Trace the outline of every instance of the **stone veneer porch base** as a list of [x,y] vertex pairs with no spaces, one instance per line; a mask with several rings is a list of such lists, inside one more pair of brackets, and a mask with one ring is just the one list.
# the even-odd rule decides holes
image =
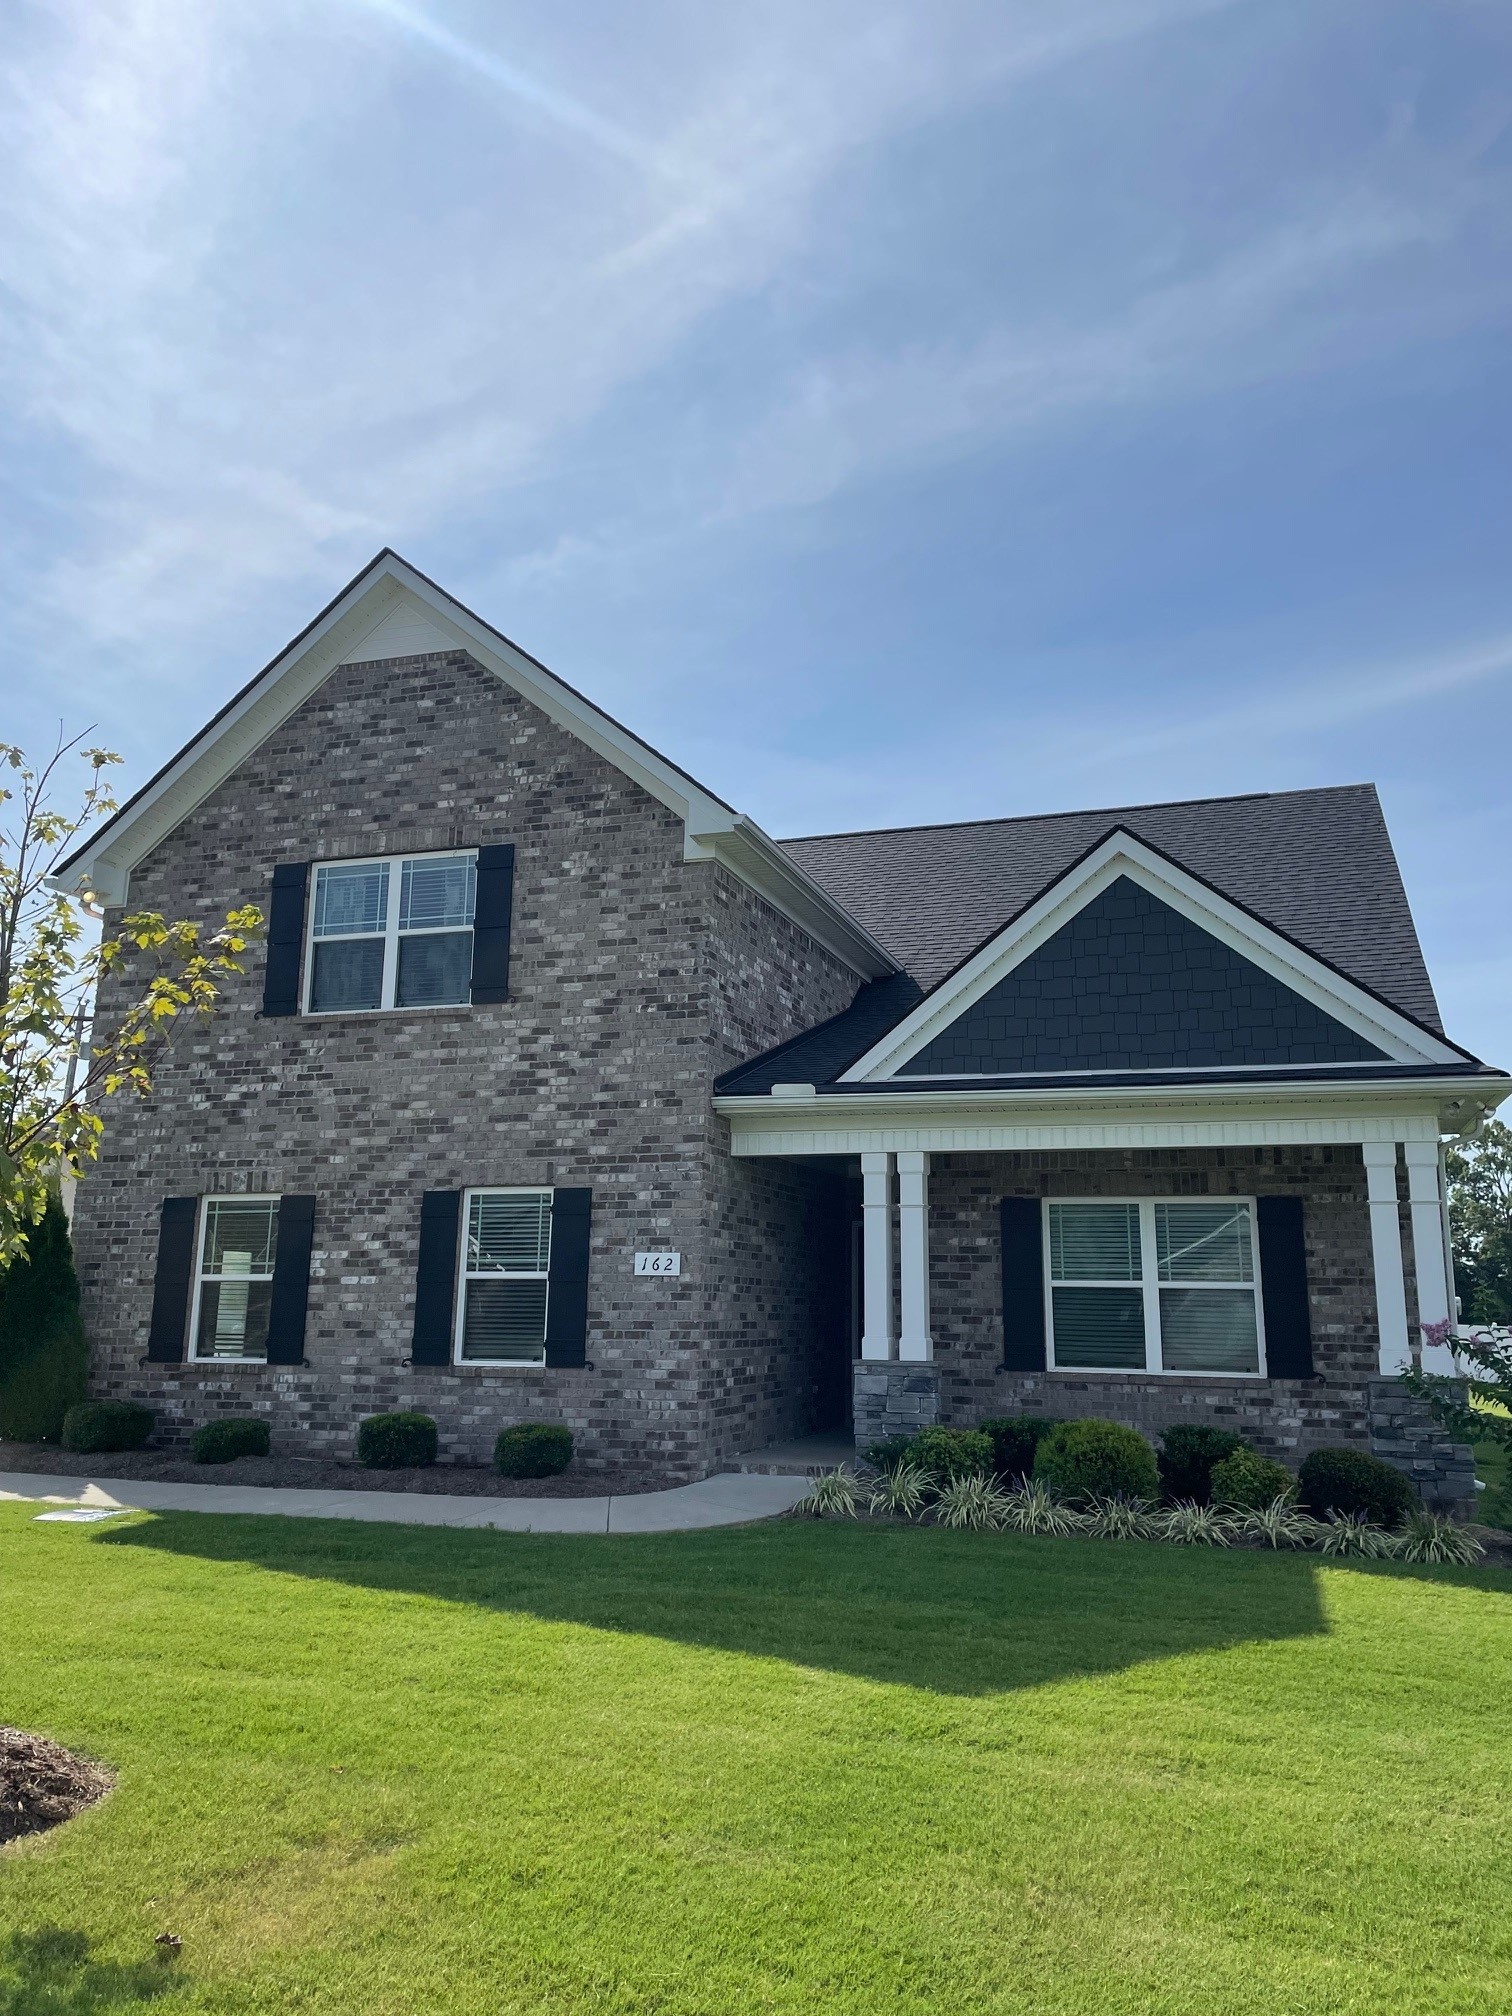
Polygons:
[[[1471,1512],[1476,1497],[1473,1454],[1467,1446],[1454,1443],[1429,1416],[1425,1408],[1393,1378],[1378,1378],[1364,1383],[1369,1451],[1405,1473],[1428,1506]],[[914,1434],[941,1421],[941,1373],[937,1364],[856,1360],[853,1377],[855,1443],[858,1451],[893,1436]],[[1029,1409],[1007,1401],[1001,1412],[1056,1412],[1054,1385],[1034,1374],[1037,1405]],[[1125,1419],[1141,1410],[1119,1388],[1109,1386],[1106,1418]],[[1226,1418],[1212,1423],[1244,1433],[1246,1426],[1231,1404],[1222,1409]],[[1269,1447],[1267,1453],[1288,1457],[1294,1469],[1306,1449]],[[1345,1433],[1341,1419],[1335,1446],[1358,1446],[1361,1437]],[[1158,1427],[1148,1419],[1130,1422],[1158,1441]],[[1078,1395],[1078,1404],[1066,1408],[1069,1416],[1104,1410],[1089,1408]],[[1322,1392],[1313,1410],[1328,1412]],[[1232,1401],[1232,1395],[1213,1389],[1215,1399]],[[1313,1447],[1331,1439],[1313,1434]]]

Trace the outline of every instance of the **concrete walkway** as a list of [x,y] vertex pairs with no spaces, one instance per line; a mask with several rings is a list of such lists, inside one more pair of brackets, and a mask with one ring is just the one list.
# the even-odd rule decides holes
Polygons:
[[657,1533],[717,1527],[774,1517],[790,1509],[809,1489],[806,1477],[721,1474],[690,1485],[644,1494],[589,1498],[506,1498],[381,1491],[289,1489],[228,1484],[189,1484],[0,1472],[0,1500],[29,1501],[40,1507],[78,1506],[97,1509],[241,1513],[545,1533]]

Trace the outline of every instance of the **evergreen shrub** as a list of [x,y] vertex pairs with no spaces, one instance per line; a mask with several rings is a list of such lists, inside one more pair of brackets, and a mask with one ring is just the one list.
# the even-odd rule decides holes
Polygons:
[[1314,1451],[1303,1461],[1298,1481],[1303,1502],[1315,1513],[1361,1514],[1382,1527],[1391,1528],[1407,1518],[1418,1505],[1417,1493],[1406,1476],[1386,1462],[1363,1451],[1341,1448],[1327,1448]]
[[358,1459],[366,1467],[388,1469],[431,1466],[436,1462],[438,1446],[437,1424],[430,1415],[417,1411],[400,1411],[367,1417],[359,1425],[357,1443]]
[[1212,1501],[1211,1480],[1213,1467],[1246,1446],[1238,1434],[1201,1423],[1175,1425],[1163,1431],[1157,1460],[1163,1496],[1167,1503],[1187,1502],[1205,1506]]
[[87,1393],[88,1355],[79,1309],[79,1292],[66,1216],[57,1197],[49,1196],[42,1221],[29,1232],[27,1250],[0,1275],[0,1439],[57,1444],[61,1437],[65,1414]]
[[1065,1498],[1076,1500],[1119,1497],[1154,1501],[1160,1484],[1153,1450],[1142,1434],[1131,1427],[1097,1418],[1063,1422],[1041,1441],[1034,1462],[1033,1479]]
[[965,1477],[989,1477],[992,1471],[993,1449],[990,1437],[980,1430],[930,1426],[913,1439],[909,1461],[934,1481],[943,1484]]
[[560,1474],[569,1466],[573,1452],[573,1436],[566,1426],[557,1424],[525,1423],[503,1429],[496,1440],[494,1458],[496,1467],[502,1475],[515,1478],[543,1478]]
[[246,1417],[229,1417],[210,1421],[200,1426],[191,1436],[190,1449],[192,1461],[203,1464],[227,1463],[243,1456],[267,1456],[270,1448],[270,1426],[266,1419]]
[[1286,1466],[1242,1445],[1234,1453],[1214,1466],[1211,1473],[1212,1502],[1220,1506],[1242,1510],[1260,1510],[1282,1497],[1290,1502],[1296,1494],[1296,1481]]
[[146,1406],[133,1402],[105,1401],[84,1401],[71,1406],[64,1416],[61,1438],[63,1448],[73,1453],[116,1453],[134,1450],[143,1446],[152,1432],[156,1416]]
[[1025,1481],[1032,1475],[1035,1458],[1040,1442],[1062,1422],[1056,1417],[1025,1415],[984,1420],[979,1426],[992,1441],[994,1474],[1000,1479],[1011,1484]]

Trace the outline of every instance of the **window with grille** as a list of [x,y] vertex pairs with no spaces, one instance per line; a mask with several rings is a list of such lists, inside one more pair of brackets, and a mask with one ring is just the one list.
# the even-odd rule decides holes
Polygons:
[[470,991],[477,872],[475,854],[461,853],[316,864],[311,908],[307,1008],[312,1014],[468,1003]]
[[553,1191],[549,1189],[474,1190],[467,1193],[463,1240],[462,1292],[459,1300],[456,1354],[460,1362],[529,1365],[544,1365]]
[[207,1197],[203,1205],[195,1301],[192,1356],[199,1360],[265,1360],[277,1243],[279,1201],[277,1197]]
[[1049,1201],[1045,1207],[1046,1270],[1052,1361],[1057,1368],[1246,1375],[1264,1372],[1263,1331],[1252,1199]]

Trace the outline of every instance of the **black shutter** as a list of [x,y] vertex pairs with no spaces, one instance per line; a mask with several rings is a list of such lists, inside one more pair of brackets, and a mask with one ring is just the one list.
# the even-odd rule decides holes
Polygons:
[[515,848],[511,843],[480,847],[477,854],[476,893],[470,999],[475,1003],[500,1003],[508,1000],[512,899]]
[[425,1192],[422,1198],[415,1312],[411,1361],[415,1365],[445,1366],[451,1363],[461,1195],[459,1190]]
[[183,1361],[199,1199],[195,1197],[168,1197],[162,1201],[147,1360],[168,1363]]
[[276,1253],[272,1283],[266,1358],[269,1364],[298,1365],[304,1362],[309,1273],[316,1199],[311,1195],[283,1195],[279,1202]]
[[580,1367],[586,1364],[587,1302],[592,1190],[587,1188],[557,1188],[553,1193],[545,1357],[547,1367]]
[[1275,1378],[1306,1379],[1314,1377],[1302,1199],[1295,1196],[1263,1196],[1257,1199],[1258,1240],[1268,1376]]
[[275,867],[270,898],[263,1006],[264,1016],[292,1016],[299,1012],[299,982],[309,864],[283,864]]
[[1003,1370],[1044,1371],[1047,1365],[1041,1206],[1039,1199],[1010,1197],[1001,1200],[1001,1257],[1004,1327]]

